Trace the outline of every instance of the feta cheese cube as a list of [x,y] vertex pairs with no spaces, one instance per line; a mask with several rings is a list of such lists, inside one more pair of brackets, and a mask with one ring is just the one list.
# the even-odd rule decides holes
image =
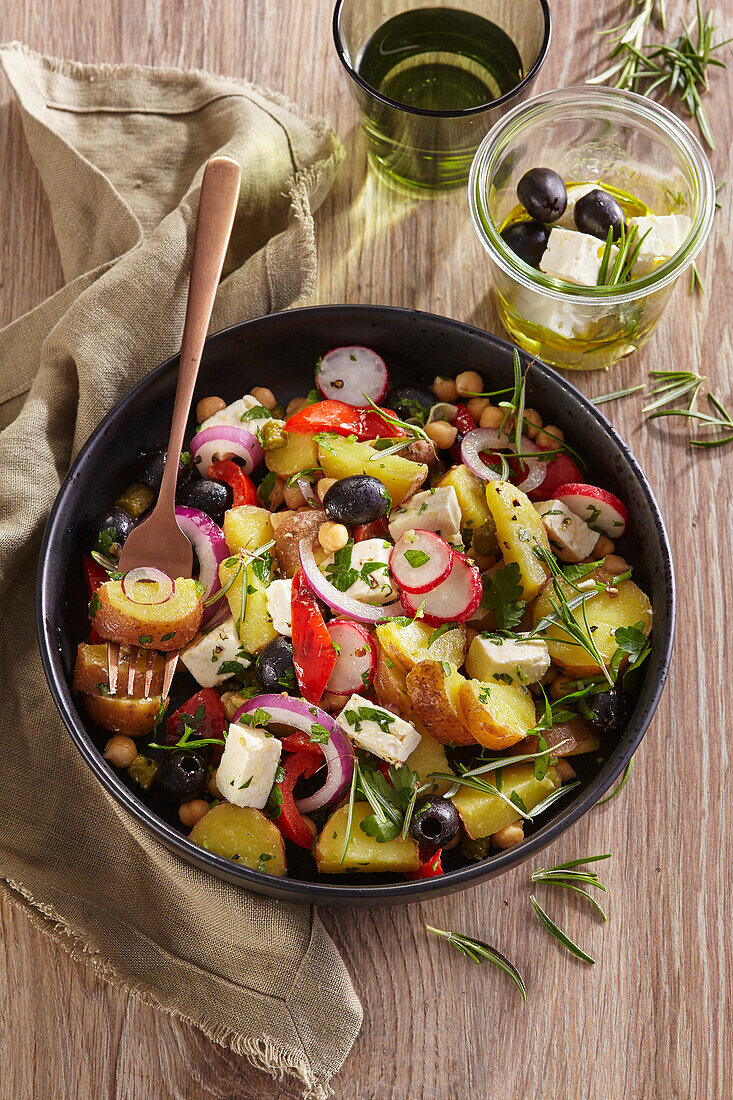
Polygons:
[[336,719],[338,723],[352,742],[358,747],[372,753],[379,758],[396,765],[403,764],[421,741],[421,735],[413,726],[384,708],[374,705],[358,694],[353,694]]
[[384,539],[374,538],[353,544],[349,560],[345,550],[339,551],[339,571],[336,570],[336,555],[330,555],[320,566],[321,570],[333,584],[340,576],[346,576],[346,570],[353,570],[356,574],[348,588],[343,590],[346,595],[362,602],[380,606],[390,602],[397,598],[397,591],[390,574],[388,566],[392,545]]
[[[592,286],[597,285],[605,243],[592,235],[554,227],[550,232],[547,248],[540,261],[540,269],[550,276],[579,285]],[[614,246],[611,251],[611,263],[617,250]]]
[[252,663],[245,655],[231,614],[221,625],[206,633],[199,633],[181,652],[181,661],[201,687],[214,687],[228,679],[233,673],[219,671],[225,662],[235,661],[246,668]]
[[541,639],[533,639],[529,641],[520,641],[525,635],[518,635],[518,639],[486,638],[478,635],[472,641],[466,660],[466,671],[471,678],[490,683],[494,680],[526,685],[538,682],[550,667],[550,657],[547,643]]
[[433,488],[416,493],[405,505],[394,512],[388,524],[390,534],[395,541],[405,533],[412,530],[426,530],[436,532],[448,541],[460,534],[461,518],[461,511],[455,489],[452,485]]
[[288,637],[292,637],[291,612],[291,601],[292,579],[277,579],[270,582],[265,592],[267,609],[268,614],[272,620],[273,626],[277,633]]
[[231,722],[222,758],[216,772],[216,784],[223,798],[238,806],[262,809],[266,803],[274,782],[281,752],[281,741],[260,728],[249,728]]
[[628,227],[637,226],[639,237],[643,239],[632,273],[637,276],[649,273],[671,256],[681,247],[689,233],[691,222],[687,215],[671,215],[658,216],[650,215],[628,219]]
[[542,518],[550,542],[558,549],[561,560],[579,563],[591,555],[599,537],[598,533],[592,530],[584,519],[574,514],[564,503],[557,500],[535,503],[535,508]]

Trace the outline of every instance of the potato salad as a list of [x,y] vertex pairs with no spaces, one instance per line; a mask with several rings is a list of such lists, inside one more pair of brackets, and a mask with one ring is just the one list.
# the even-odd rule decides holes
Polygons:
[[[269,389],[257,387],[242,397],[205,396],[197,405],[198,426],[179,463],[176,516],[195,551],[194,578],[173,578],[152,567],[121,574],[117,562],[126,538],[156,500],[166,456],[159,447],[140,454],[134,480],[96,521],[83,564],[89,594],[89,636],[79,646],[73,686],[101,735],[105,758],[150,806],[209,852],[265,874],[364,882],[428,878],[519,844],[597,770],[629,717],[652,626],[652,607],[623,554],[628,509],[609,489],[590,481],[585,459],[526,399],[532,376],[515,353],[514,383],[503,390],[471,369],[427,384],[390,385],[388,366],[374,349],[351,345],[330,350],[318,362],[312,391],[282,407]],[[170,697],[163,694],[167,653],[179,654]],[[109,646],[120,647],[115,677],[110,673]]]

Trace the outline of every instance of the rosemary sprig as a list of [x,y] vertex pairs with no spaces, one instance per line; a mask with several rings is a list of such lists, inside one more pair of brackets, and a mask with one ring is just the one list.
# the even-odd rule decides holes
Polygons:
[[592,398],[591,401],[596,406],[626,397],[643,390],[645,384],[640,384],[635,386],[631,386]]
[[563,741],[550,748],[546,748],[535,753],[521,754],[509,757],[494,757],[475,769],[465,769],[459,777],[452,773],[429,773],[426,779],[431,780],[453,781],[453,787],[445,792],[444,797],[450,798],[457,794],[461,785],[471,785],[471,780],[477,780],[484,785],[475,789],[487,790],[494,794],[495,788],[489,784],[485,784],[477,777],[509,766],[544,757],[555,752],[567,742]]
[[432,442],[423,428],[418,425],[410,423],[388,413],[383,409],[378,406],[375,402],[364,393],[363,396],[368,404],[385,422],[393,426],[403,429],[407,435],[412,434],[429,442]]
[[694,420],[706,427],[729,433],[725,435],[710,439],[702,439],[698,437],[690,440],[690,446],[698,448],[709,449],[721,447],[733,441],[733,419],[714,394],[708,391],[707,398],[711,406],[721,415],[716,417],[705,413],[695,411],[691,408],[658,409],[649,415],[647,419],[652,420],[665,417],[680,417]]
[[594,965],[596,960],[586,952],[565,933],[559,927],[549,916],[540,905],[534,895],[530,895],[530,900],[537,916],[545,929],[552,935],[569,951],[574,955],[584,961]]
[[631,772],[633,764],[633,756],[627,765],[622,775],[622,777],[617,787],[612,793],[596,803],[596,806],[600,806],[611,801],[623,788],[627,782]]
[[484,942],[462,934],[442,930],[426,924],[427,931],[445,939],[463,955],[480,964],[485,961],[492,962],[507,974],[519,989],[523,1002],[526,1003],[527,997],[525,984],[517,968],[502,954]]
[[607,887],[599,880],[597,875],[594,871],[573,869],[596,861],[610,857],[610,852],[599,856],[584,857],[546,869],[540,867],[530,874],[530,882],[556,886],[578,893],[588,900],[604,921],[608,921],[607,915],[598,902],[583,886],[593,887],[607,894]]
[[351,780],[348,803],[347,819],[344,842],[339,862],[342,866],[345,860],[352,833],[354,807],[357,781],[358,777],[358,767],[355,765]]
[[689,409],[693,408],[700,388],[707,376],[701,376],[693,371],[671,371],[651,370],[650,376],[658,380],[651,390],[649,396],[655,399],[641,409],[643,413],[648,413],[690,393]]

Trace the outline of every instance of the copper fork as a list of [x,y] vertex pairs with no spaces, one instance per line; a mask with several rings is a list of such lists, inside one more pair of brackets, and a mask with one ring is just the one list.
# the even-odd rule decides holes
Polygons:
[[[189,540],[180,528],[175,518],[175,498],[178,469],[185,431],[215,297],[232,228],[239,194],[241,171],[237,162],[226,156],[215,156],[208,161],[203,177],[192,258],[190,279],[172,421],[163,475],[157,501],[149,517],[130,533],[120,555],[119,568],[124,573],[139,567],[152,567],[160,569],[173,579],[191,577],[194,555]],[[116,695],[121,646],[111,641],[108,645],[109,692]],[[178,658],[177,650],[165,653],[162,688],[162,699],[167,697]],[[132,696],[140,652],[137,646],[129,646],[127,694]],[[144,678],[144,697],[149,698],[157,650],[148,650]]]

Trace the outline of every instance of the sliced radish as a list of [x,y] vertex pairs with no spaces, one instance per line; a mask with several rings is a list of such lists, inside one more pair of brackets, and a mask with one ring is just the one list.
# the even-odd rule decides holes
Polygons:
[[583,483],[567,483],[556,488],[553,493],[553,498],[565,504],[568,509],[583,519],[593,528],[612,538],[619,538],[625,533],[628,517],[627,508],[616,496],[601,488]]
[[360,624],[352,621],[335,619],[329,622],[327,628],[332,641],[338,648],[337,660],[326,686],[326,691],[335,695],[348,695],[366,690],[370,687],[376,668],[376,650],[367,630]]
[[401,597],[402,603],[408,614],[414,616],[422,607],[422,617],[427,625],[439,626],[449,622],[466,622],[474,613],[480,604],[483,588],[479,568],[468,561],[464,554],[453,551],[451,570],[447,578],[426,594],[402,592]]
[[333,349],[324,355],[316,369],[316,386],[325,399],[336,399],[353,406],[363,407],[368,405],[367,397],[377,405],[385,395],[389,386],[389,376],[383,359],[371,349],[361,346],[346,346]]
[[418,530],[405,532],[397,541],[391,553],[389,565],[393,576],[402,591],[419,594],[431,590],[448,577],[452,565],[453,549],[446,541],[434,532]]

